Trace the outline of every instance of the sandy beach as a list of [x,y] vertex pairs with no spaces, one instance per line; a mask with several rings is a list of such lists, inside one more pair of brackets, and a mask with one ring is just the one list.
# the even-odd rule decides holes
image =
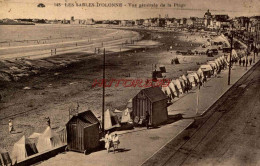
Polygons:
[[[92,110],[98,118],[100,117],[102,104],[102,89],[99,87],[92,88],[93,80],[102,78],[102,53],[98,54],[89,53],[82,51],[75,51],[41,59],[11,60],[0,61],[1,74],[6,74],[2,71],[13,69],[15,71],[24,70],[29,71],[28,76],[24,75],[20,77],[17,81],[10,79],[0,81],[1,93],[2,99],[0,102],[0,108],[1,112],[0,119],[0,147],[10,151],[13,144],[16,141],[23,135],[28,136],[34,132],[42,132],[46,126],[45,117],[50,117],[52,128],[56,130],[63,128],[66,123],[69,119],[69,108],[76,107],[76,103],[79,103],[79,111]],[[106,58],[106,79],[144,79],[151,78],[152,72],[152,66],[157,66],[164,65],[167,71],[166,77],[170,79],[176,78],[190,71],[199,69],[199,65],[217,57],[208,57],[205,55],[177,55],[175,51],[202,50],[201,45],[205,43],[209,37],[202,37],[198,32],[194,33],[184,32],[161,32],[146,30],[132,30],[137,32],[143,36],[143,40],[133,44],[126,44],[122,47],[118,45],[108,48],[108,52]],[[116,110],[117,109],[121,110],[125,108],[128,100],[132,98],[140,91],[141,87],[125,87],[124,86],[106,88],[106,96],[105,101],[106,109]],[[14,122],[15,134],[8,134],[8,121],[11,117]],[[172,65],[171,60],[177,57],[181,63],[178,65]]]

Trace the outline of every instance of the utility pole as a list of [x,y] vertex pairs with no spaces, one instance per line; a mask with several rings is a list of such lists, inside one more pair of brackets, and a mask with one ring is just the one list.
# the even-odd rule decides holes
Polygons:
[[259,30],[258,32],[259,28],[259,22],[256,27],[256,39],[255,43],[256,47],[256,56],[258,56],[258,50],[259,52],[258,47],[258,41],[259,35],[258,37],[259,33],[258,35]]
[[198,115],[199,107],[199,97],[200,89],[200,85],[199,83],[197,94],[197,104],[196,111],[196,115]]
[[102,96],[103,94],[102,99],[102,129],[103,135],[105,130],[104,127],[104,122],[105,118],[104,120],[105,105],[105,49],[104,47],[103,58],[103,92]]
[[254,38],[255,42],[254,40],[255,44],[254,51],[254,56],[253,63],[255,63],[255,55],[257,50],[256,46],[257,48],[257,43],[256,45],[257,41],[256,42],[257,38],[257,33],[256,29],[257,25],[255,28],[255,40]]
[[228,85],[230,85],[230,81],[231,69],[231,63],[232,65],[231,61],[233,46],[233,33],[231,30],[231,48],[229,62],[229,67],[228,80]]
[[249,32],[247,44],[247,48],[246,59],[246,69],[247,71],[248,58],[248,56],[250,52],[250,47],[249,43],[250,37],[250,32]]
[[254,56],[254,62],[255,64],[255,59],[256,53],[258,57],[258,45],[257,47],[258,43],[258,33],[259,27],[259,23],[257,23],[255,29],[255,43]]

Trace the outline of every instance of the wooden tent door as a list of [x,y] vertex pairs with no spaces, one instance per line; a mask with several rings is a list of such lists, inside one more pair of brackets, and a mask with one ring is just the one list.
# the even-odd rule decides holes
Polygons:
[[78,135],[80,134],[77,132],[80,132],[78,128],[78,125],[75,123],[73,123],[69,126],[71,126],[70,130],[70,134],[71,140],[69,141],[71,141],[70,145],[70,149],[76,151],[82,151],[82,148],[80,147],[82,147],[80,143],[82,141],[78,140],[80,139]]

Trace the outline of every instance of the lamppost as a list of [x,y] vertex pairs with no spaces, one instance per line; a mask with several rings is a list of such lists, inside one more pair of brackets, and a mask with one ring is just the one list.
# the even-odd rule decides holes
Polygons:
[[228,85],[230,85],[230,81],[231,69],[231,65],[232,65],[231,61],[233,46],[233,31],[231,31],[231,37],[230,35],[231,44],[230,53],[229,62],[229,66],[228,79]]
[[104,135],[105,127],[104,123],[105,119],[104,117],[105,107],[105,62],[106,64],[105,60],[106,61],[105,57],[106,59],[105,49],[104,47],[103,58],[103,86],[102,101],[102,125],[101,127],[103,128],[101,128]]
[[254,62],[255,64],[255,59],[256,53],[258,56],[258,37],[259,27],[259,23],[257,23],[255,27],[255,38],[254,42],[255,40],[254,54]]
[[248,36],[247,47],[246,60],[246,69],[247,71],[248,59],[248,55],[250,55],[250,46],[251,32],[250,34],[251,30],[251,27],[249,33],[248,31]]

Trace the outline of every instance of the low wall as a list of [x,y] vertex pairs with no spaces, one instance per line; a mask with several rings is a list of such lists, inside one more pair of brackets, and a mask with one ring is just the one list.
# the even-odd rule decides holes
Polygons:
[[34,164],[44,160],[46,160],[57,155],[58,154],[64,152],[67,145],[62,145],[64,146],[61,146],[51,150],[39,153],[36,154],[29,157],[24,160],[19,162],[20,163],[15,164],[15,166],[26,166]]

